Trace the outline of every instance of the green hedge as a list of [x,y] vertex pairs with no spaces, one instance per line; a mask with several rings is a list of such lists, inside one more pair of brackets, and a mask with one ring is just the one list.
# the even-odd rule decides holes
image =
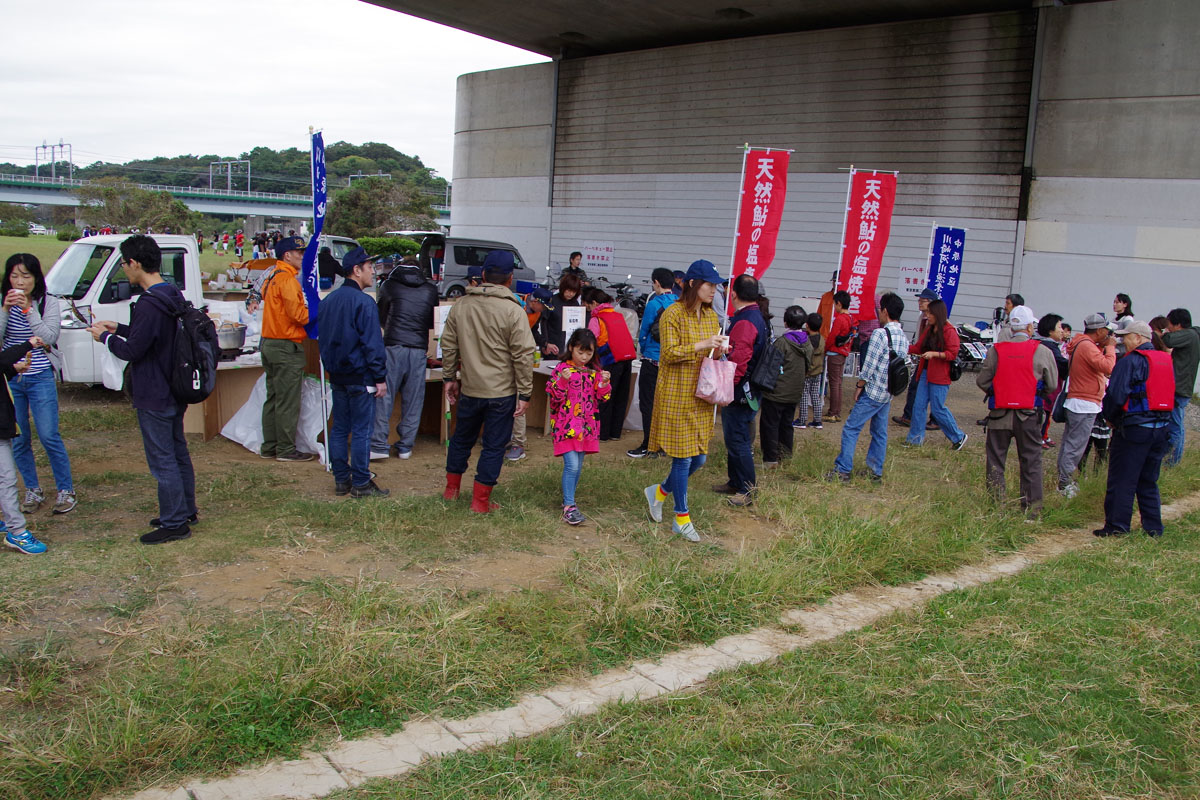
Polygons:
[[30,234],[27,224],[28,223],[17,221],[10,224],[6,224],[0,227],[0,236],[27,238]]
[[82,232],[78,227],[69,225],[58,228],[56,237],[59,241],[70,242],[81,238]]
[[420,246],[417,242],[409,238],[394,236],[385,236],[381,237],[364,237],[358,239],[360,245],[372,256],[382,256],[394,254],[407,255],[415,255],[419,252]]

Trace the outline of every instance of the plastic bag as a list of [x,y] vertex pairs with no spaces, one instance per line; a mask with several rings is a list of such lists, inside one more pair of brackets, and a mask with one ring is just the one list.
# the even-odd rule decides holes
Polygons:
[[99,348],[100,353],[98,358],[103,385],[110,390],[121,391],[124,384],[124,371],[128,362],[115,356],[103,343]]
[[[318,437],[323,433],[325,417],[332,405],[332,391],[327,386],[324,409],[321,400],[321,388],[318,379],[306,376],[302,382],[300,415],[296,433],[296,449],[301,452],[315,452],[323,465],[327,459],[324,445],[318,442]],[[258,378],[246,403],[235,413],[221,430],[221,435],[242,445],[256,454],[260,452],[262,443],[262,410],[266,397],[265,374]]]
[[729,405],[733,400],[736,363],[723,358],[719,360],[714,359],[710,356],[702,361],[695,393],[696,397],[714,405],[722,407]]

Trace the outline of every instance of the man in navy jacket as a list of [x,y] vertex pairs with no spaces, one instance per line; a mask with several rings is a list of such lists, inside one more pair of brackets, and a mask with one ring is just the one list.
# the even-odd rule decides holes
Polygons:
[[1169,426],[1173,409],[1174,377],[1170,357],[1154,350],[1149,324],[1126,317],[1114,335],[1123,337],[1127,353],[1116,361],[1102,405],[1102,413],[1113,429],[1105,501],[1105,525],[1092,532],[1099,537],[1129,533],[1135,496],[1138,502],[1143,530],[1152,537],[1162,536],[1163,528],[1158,480],[1162,461],[1169,449]]
[[97,321],[89,330],[113,355],[130,362],[130,384],[132,404],[136,411],[150,471],[158,483],[159,516],[149,521],[154,530],[139,537],[143,544],[156,544],[189,538],[190,524],[197,521],[194,472],[183,431],[183,419],[186,406],[173,396],[169,382],[176,324],[173,314],[183,308],[184,299],[179,289],[161,277],[161,252],[156,240],[144,235],[134,235],[121,242],[121,266],[130,284],[142,288],[141,298],[131,306],[129,326],[111,321]]
[[332,422],[329,435],[329,457],[335,481],[335,494],[355,497],[386,496],[389,492],[375,485],[369,469],[370,443],[375,416],[375,398],[386,394],[386,355],[376,303],[363,290],[375,284],[374,259],[359,246],[344,256],[342,266],[345,282],[322,301],[318,309],[319,346],[322,362],[329,376],[333,392]]

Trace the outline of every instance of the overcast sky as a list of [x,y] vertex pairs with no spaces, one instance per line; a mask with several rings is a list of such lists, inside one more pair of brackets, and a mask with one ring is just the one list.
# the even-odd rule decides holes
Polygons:
[[0,162],[33,163],[34,145],[62,140],[72,144],[76,164],[182,154],[235,156],[256,146],[308,148],[308,126],[324,129],[326,143],[378,141],[417,157],[446,178],[452,177],[453,127],[456,77],[463,73],[544,61],[545,57],[355,0],[210,0],[186,3],[169,0],[58,0],[54,3],[6,2],[6,41],[0,52],[3,98],[0,119]]

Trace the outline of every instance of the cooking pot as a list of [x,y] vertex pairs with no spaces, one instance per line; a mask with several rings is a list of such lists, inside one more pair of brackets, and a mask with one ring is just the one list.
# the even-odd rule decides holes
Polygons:
[[245,343],[247,326],[240,323],[223,322],[217,329],[217,338],[219,348],[223,350],[241,350]]

